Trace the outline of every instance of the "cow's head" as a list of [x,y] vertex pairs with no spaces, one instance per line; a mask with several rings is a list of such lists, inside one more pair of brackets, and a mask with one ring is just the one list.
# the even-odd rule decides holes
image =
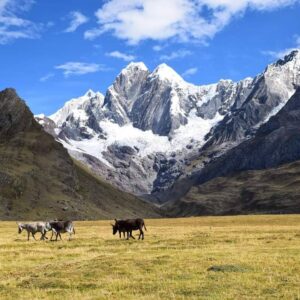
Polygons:
[[113,235],[114,235],[118,232],[119,226],[118,227],[118,222],[115,218],[115,224],[111,224],[113,231]]
[[21,223],[17,223],[18,227],[18,233],[20,234],[23,230],[24,228],[22,224]]

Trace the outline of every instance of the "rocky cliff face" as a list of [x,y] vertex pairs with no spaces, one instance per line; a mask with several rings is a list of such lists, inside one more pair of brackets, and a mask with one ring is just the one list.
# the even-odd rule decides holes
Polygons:
[[[69,151],[72,155],[86,164],[95,172],[125,190],[140,195],[159,193],[171,187],[175,181],[200,171],[213,160],[249,138],[253,137],[260,126],[265,123],[284,106],[300,83],[300,51],[294,51],[283,59],[267,67],[265,71],[253,79],[247,78],[239,82],[233,82],[229,80],[222,80],[216,84],[197,86],[187,83],[173,70],[165,64],[160,65],[151,73],[143,63],[131,63],[119,74],[112,86],[109,87],[105,97],[100,94],[90,91],[82,97],[70,101],[60,110],[49,118],[54,121],[56,127],[50,126],[53,134]],[[46,119],[38,121],[46,123]]]
[[15,90],[11,89],[7,89],[2,91],[0,95],[1,96],[0,109],[0,140],[2,141],[9,140],[17,135],[30,130],[40,128],[34,120],[30,111],[27,107],[24,102],[17,97]]
[[176,134],[175,130],[189,123],[189,117],[193,114],[200,119],[209,120],[215,118],[216,114],[225,115],[235,101],[238,103],[243,102],[249,92],[248,89],[251,85],[252,79],[247,79],[237,83],[227,80],[221,80],[219,83],[206,86],[196,86],[186,82],[171,68],[165,64],[160,65],[151,73],[143,63],[131,63],[120,73],[115,82],[108,90],[105,99],[103,108],[106,118],[110,118],[120,125],[131,124],[135,127],[144,131],[150,130],[155,134],[172,138]]
[[100,134],[101,130],[97,120],[101,119],[103,115],[101,109],[104,99],[103,95],[99,93],[95,93],[89,89],[85,95],[81,97],[76,99],[72,99],[65,104],[63,108],[62,108],[54,114],[49,117],[46,121],[53,120],[57,128],[54,133],[60,138],[63,139],[77,140],[90,139],[95,134]]
[[265,71],[253,80],[251,91],[247,96],[244,101],[235,103],[232,110],[211,132],[207,137],[209,140],[204,148],[214,145],[219,145],[226,143],[235,143],[251,135],[260,125],[266,122],[269,118],[280,110],[295,92],[295,88],[300,85],[300,55],[299,51],[294,51],[283,59],[267,67]]

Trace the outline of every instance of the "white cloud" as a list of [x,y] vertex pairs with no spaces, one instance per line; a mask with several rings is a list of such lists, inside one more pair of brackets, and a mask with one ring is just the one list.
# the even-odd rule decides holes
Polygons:
[[93,40],[104,33],[105,31],[101,29],[95,28],[88,30],[84,32],[84,38],[88,40]]
[[49,73],[45,75],[40,78],[40,82],[45,82],[56,75],[52,74],[54,73]]
[[198,72],[198,68],[191,68],[187,69],[183,74],[182,72],[182,77],[188,77],[197,73]]
[[78,11],[72,11],[69,15],[69,19],[70,17],[71,21],[68,28],[64,31],[67,32],[69,32],[68,33],[76,31],[78,27],[88,22],[89,20],[87,17],[80,12]]
[[153,50],[157,52],[158,52],[162,51],[164,47],[160,45],[155,45],[154,47],[153,45]]
[[41,25],[38,25],[26,19],[19,17],[18,15],[30,9],[34,1],[32,0],[0,0],[0,44],[6,44],[16,39],[22,39],[20,38],[31,39],[38,38],[41,27]]
[[288,48],[277,51],[273,51],[269,50],[265,51],[262,51],[262,54],[272,57],[274,59],[280,59],[292,52],[293,50],[300,49],[300,36],[295,36],[295,47],[291,48]]
[[121,59],[125,61],[132,61],[136,58],[135,56],[120,52],[121,51],[112,51],[114,52],[106,53],[107,57],[108,56]]
[[261,11],[270,10],[294,4],[300,0],[240,0],[236,1],[230,0],[110,0],[105,2],[101,8],[96,13],[99,26],[85,32],[85,39],[94,39],[98,36],[106,32],[111,32],[118,38],[128,41],[129,44],[137,44],[143,40],[150,39],[159,41],[173,38],[179,41],[197,40],[203,42],[212,37],[221,30],[236,16],[240,16],[248,9]]
[[191,51],[182,49],[183,50],[174,51],[168,55],[162,55],[160,56],[160,60],[166,61],[175,59],[179,58],[183,58],[187,56],[192,55],[192,52]]
[[46,28],[50,28],[56,25],[55,24],[53,21],[48,21],[45,25]]
[[65,77],[67,77],[73,75],[82,75],[90,73],[94,73],[103,70],[105,70],[105,68],[101,65],[93,63],[73,62],[68,62],[66,63],[61,65],[55,66],[56,69],[63,70],[63,73]]

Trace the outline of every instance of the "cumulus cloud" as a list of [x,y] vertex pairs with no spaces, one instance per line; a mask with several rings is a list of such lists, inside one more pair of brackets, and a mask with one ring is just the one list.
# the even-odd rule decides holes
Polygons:
[[65,31],[65,32],[69,32],[68,33],[76,31],[78,27],[88,22],[89,20],[87,17],[80,12],[78,11],[73,11],[69,14],[69,18],[71,19],[69,26]]
[[169,55],[165,54],[167,55],[162,55],[160,56],[160,60],[162,60],[166,61],[175,59],[179,58],[183,58],[187,56],[192,55],[192,52],[188,50],[181,49],[181,50],[171,52]]
[[65,77],[68,77],[74,75],[82,75],[90,73],[94,73],[106,69],[101,65],[93,63],[73,62],[68,62],[61,65],[55,66],[56,69],[62,70]]
[[135,59],[136,57],[132,55],[120,52],[121,51],[112,51],[114,52],[106,53],[107,57],[108,56],[121,59],[128,62],[129,61],[131,61]]
[[237,1],[229,0],[109,0],[95,13],[98,20],[99,26],[88,30],[85,34],[85,39],[93,39],[106,32],[110,32],[118,38],[125,40],[130,44],[138,44],[140,41],[150,39],[159,41],[173,38],[179,41],[183,41],[194,40],[204,42],[209,38],[213,38],[215,34],[221,30],[236,16],[241,16],[248,9],[261,11],[270,10],[292,5],[300,1],[300,0],[241,0]]
[[182,77],[188,77],[197,73],[198,72],[198,68],[190,68],[188,69],[184,72],[182,73]]
[[294,50],[300,49],[300,36],[295,36],[295,47],[291,48],[288,48],[282,49],[278,51],[266,50],[268,51],[262,51],[262,54],[269,56],[275,59],[280,59],[282,58],[293,51]]
[[21,17],[19,15],[30,9],[34,2],[31,0],[0,0],[0,44],[6,44],[14,40],[19,39],[34,39],[39,37],[41,26]]

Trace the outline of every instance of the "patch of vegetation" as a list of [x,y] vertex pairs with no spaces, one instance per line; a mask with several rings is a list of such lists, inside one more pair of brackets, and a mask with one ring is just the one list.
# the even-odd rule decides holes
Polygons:
[[247,272],[249,269],[247,267],[236,265],[215,265],[208,268],[208,271],[221,272]]

